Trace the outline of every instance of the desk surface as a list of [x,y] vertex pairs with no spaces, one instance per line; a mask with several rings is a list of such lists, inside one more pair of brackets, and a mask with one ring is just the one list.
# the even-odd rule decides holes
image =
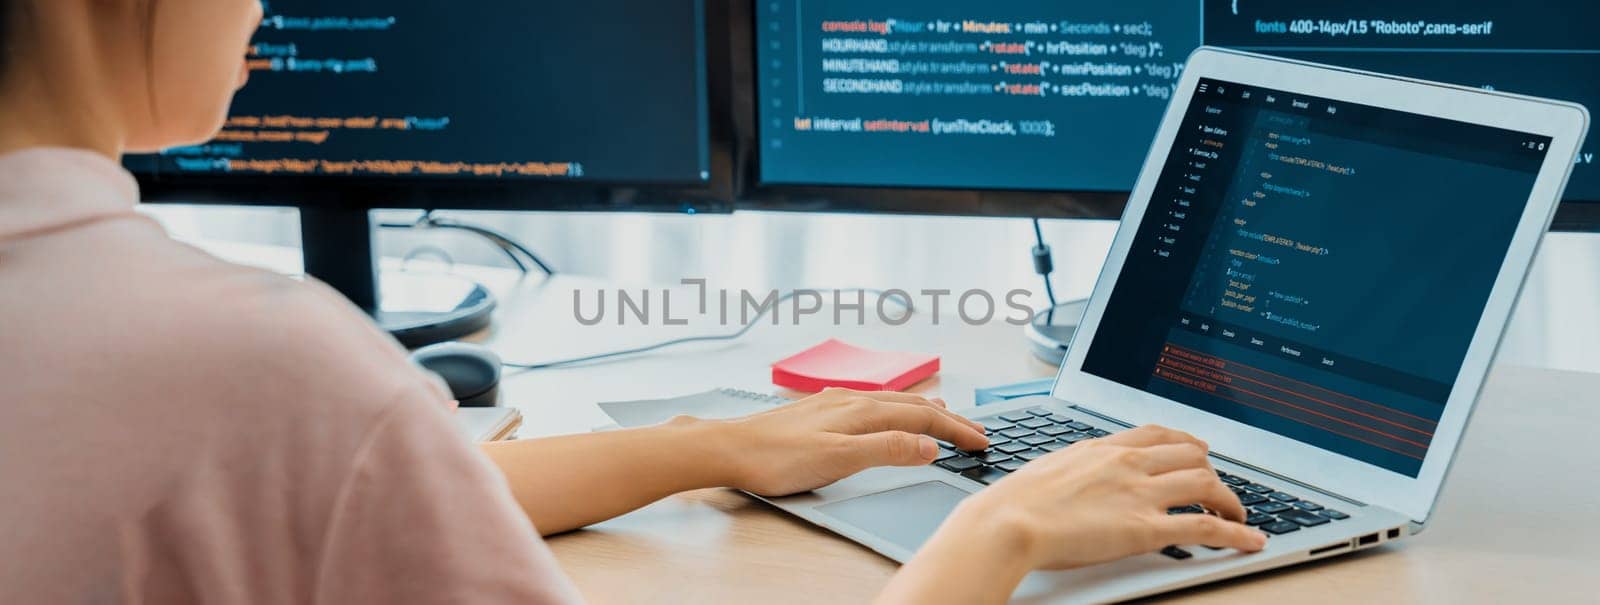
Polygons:
[[[1600,494],[1592,475],[1599,457],[1590,440],[1600,421],[1600,376],[1501,366],[1494,372],[1431,527],[1414,539],[1364,553],[1179,593],[1178,599],[1203,603],[1367,599],[1404,602],[1590,601],[1597,592],[1590,578],[1600,561]],[[733,491],[709,490],[672,497],[630,515],[549,541],[565,569],[592,602],[867,602],[897,568],[893,562]],[[866,347],[931,352],[943,355],[943,372],[914,390],[946,398],[954,406],[971,406],[973,388],[1052,375],[1053,368],[1031,358],[1019,328],[1001,323],[973,327],[947,316],[936,327],[926,315],[904,326],[856,325],[851,317],[838,327],[826,316],[814,321],[760,326],[738,342],[685,347],[671,352],[600,365],[508,376],[505,397],[525,413],[524,437],[585,431],[606,422],[595,402],[670,396],[727,386],[771,392],[766,364],[831,336]],[[497,329],[485,339],[510,360],[535,361],[631,346],[676,336],[724,332],[729,328],[692,321],[690,326],[616,326],[614,316],[601,326],[583,327],[573,319],[573,290],[591,300],[600,283],[565,278],[547,282],[499,283],[504,301]]]

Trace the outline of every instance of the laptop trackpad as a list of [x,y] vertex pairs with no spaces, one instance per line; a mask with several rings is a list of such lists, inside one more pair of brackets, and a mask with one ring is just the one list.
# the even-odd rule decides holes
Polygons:
[[930,481],[820,506],[817,510],[912,552],[919,549],[963,498],[970,493],[939,481]]

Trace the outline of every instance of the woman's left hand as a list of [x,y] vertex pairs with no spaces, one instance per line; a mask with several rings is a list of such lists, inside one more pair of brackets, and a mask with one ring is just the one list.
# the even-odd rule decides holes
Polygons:
[[717,427],[730,465],[729,486],[766,496],[788,495],[819,488],[869,468],[881,466],[920,466],[933,462],[938,450],[934,437],[966,450],[982,450],[989,443],[982,426],[949,411],[943,401],[902,393],[831,389],[774,410],[720,423]]

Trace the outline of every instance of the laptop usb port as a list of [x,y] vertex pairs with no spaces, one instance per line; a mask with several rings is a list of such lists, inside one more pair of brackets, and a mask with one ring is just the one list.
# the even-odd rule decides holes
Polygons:
[[1359,538],[1359,546],[1366,546],[1374,544],[1378,542],[1379,538],[1377,533],[1374,533],[1363,536]]

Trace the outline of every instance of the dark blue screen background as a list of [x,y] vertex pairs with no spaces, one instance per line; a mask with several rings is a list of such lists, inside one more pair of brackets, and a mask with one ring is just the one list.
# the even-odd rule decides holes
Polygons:
[[[760,177],[764,184],[1096,191],[1129,191],[1166,102],[1157,90],[1173,85],[1173,78],[1152,75],[1151,66],[1178,64],[1201,42],[1325,63],[1580,102],[1600,107],[1600,38],[1592,29],[1600,19],[1600,4],[1570,0],[1531,0],[1527,2],[1338,0],[1312,3],[1253,0],[1141,0],[1125,2],[1048,2],[1041,0],[998,0],[985,3],[895,0],[764,0],[756,4]],[[1055,136],[826,132],[797,129],[796,119],[821,118],[963,119],[1052,123]],[[1015,62],[1139,67],[1134,73],[1012,75],[1008,73],[943,75],[907,73],[865,73],[824,69],[828,59],[899,59],[902,63],[929,61]],[[1046,91],[1043,96],[991,94],[829,93],[822,84],[829,78],[917,83],[1043,83],[1048,88],[1085,84],[1130,87],[1127,97],[1077,97]],[[825,38],[901,42],[1055,42],[1119,47],[1119,53],[1002,55],[981,50],[956,54],[826,51]],[[1132,28],[1099,32],[978,33],[893,31],[889,33],[823,31],[826,22],[937,22],[1103,24]],[[1567,200],[1600,201],[1600,170],[1594,169],[1594,140],[1590,140],[1567,191]],[[1120,49],[1121,44],[1159,45],[1159,58],[1131,57]],[[1407,27],[1424,24],[1414,35]]]
[[1549,139],[1511,131],[1203,79],[1186,114],[1083,365],[1087,372],[1407,475],[1417,475],[1534,184]]
[[[703,3],[699,0],[586,0],[582,2],[536,2],[384,0],[272,0],[266,4],[267,20],[255,36],[253,61],[277,63],[277,68],[253,70],[251,82],[237,95],[230,115],[338,118],[420,119],[414,129],[359,129],[288,126],[231,127],[224,132],[328,133],[322,142],[221,142],[128,159],[134,171],[168,175],[250,173],[239,160],[418,161],[491,165],[533,162],[574,164],[579,169],[552,178],[625,183],[698,184],[710,178]],[[499,175],[448,174],[460,178],[494,178]],[[441,175],[413,172],[394,176],[425,177]],[[357,171],[356,176],[390,176],[377,172]]]

